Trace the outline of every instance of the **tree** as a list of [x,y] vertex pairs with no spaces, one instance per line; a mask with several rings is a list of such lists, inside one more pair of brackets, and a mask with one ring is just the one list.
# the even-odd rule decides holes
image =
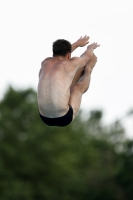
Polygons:
[[[36,94],[33,89],[21,90],[16,91],[14,88],[10,87],[3,98],[0,103],[0,200],[7,200],[56,200],[60,199],[67,200],[89,200],[105,199],[108,200],[126,200],[131,194],[133,175],[127,177],[128,171],[126,170],[131,170],[132,164],[129,159],[128,151],[117,151],[119,150],[118,146],[128,144],[128,142],[123,140],[124,130],[120,122],[116,122],[109,126],[102,125],[102,111],[92,111],[88,114],[88,118],[85,120],[82,119],[82,112],[80,112],[74,121],[68,126],[64,128],[52,127],[46,126],[39,117]],[[122,186],[127,183],[130,184],[126,187]],[[122,178],[125,169],[125,178]],[[123,161],[124,162],[129,164],[122,165]]]

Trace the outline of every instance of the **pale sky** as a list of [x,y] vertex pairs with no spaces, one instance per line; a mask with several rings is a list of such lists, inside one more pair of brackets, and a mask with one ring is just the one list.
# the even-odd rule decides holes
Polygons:
[[[73,43],[81,36],[88,35],[90,36],[90,42],[98,42],[101,46],[94,51],[98,58],[98,61],[92,74],[90,89],[83,96],[81,108],[85,110],[100,109],[104,110],[104,120],[109,123],[117,119],[124,117],[129,110],[133,108],[133,94],[132,90],[133,86],[133,58],[132,54],[133,38],[133,30],[132,26],[133,22],[133,11],[132,0],[76,0],[68,0],[66,1],[60,0],[0,0],[0,84],[0,98],[2,98],[4,93],[10,84],[11,85],[16,88],[20,88],[25,89],[32,86],[37,92],[38,74],[40,68],[40,64],[43,59],[52,55],[52,43],[57,39],[66,39]],[[122,120],[127,130],[127,136],[133,139],[133,117]],[[79,56],[87,49],[84,47],[76,50],[71,56]]]

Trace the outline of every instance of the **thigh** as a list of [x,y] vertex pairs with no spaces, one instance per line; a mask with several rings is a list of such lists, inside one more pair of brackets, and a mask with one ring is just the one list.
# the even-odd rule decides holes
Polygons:
[[72,87],[78,82],[83,75],[84,73],[84,68],[80,68],[76,73],[73,79],[71,86]]
[[81,103],[82,96],[82,92],[78,89],[78,85],[75,85],[72,89],[70,94],[70,98],[69,103],[71,105],[73,109],[73,119],[74,119],[76,115],[79,110]]

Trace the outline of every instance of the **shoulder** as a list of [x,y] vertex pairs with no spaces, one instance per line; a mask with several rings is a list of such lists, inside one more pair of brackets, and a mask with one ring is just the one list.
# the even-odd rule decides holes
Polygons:
[[82,58],[80,57],[73,57],[69,60],[72,62],[76,62],[82,60]]
[[44,62],[49,60],[53,58],[52,57],[48,57],[46,58],[41,62],[41,66],[42,66]]
[[48,57],[43,60],[45,61],[51,59],[52,59],[52,57]]
[[72,57],[70,60],[70,61],[73,65],[80,66],[85,65],[84,60],[80,57]]
[[80,61],[81,58],[79,57],[71,57],[73,58],[63,61],[62,65],[64,62],[64,67],[69,74],[72,72],[72,73],[78,70],[78,67],[79,69],[82,65]]

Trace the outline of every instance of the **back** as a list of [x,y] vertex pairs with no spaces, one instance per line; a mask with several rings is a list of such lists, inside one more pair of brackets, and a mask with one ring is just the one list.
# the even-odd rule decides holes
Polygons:
[[50,58],[51,59],[47,59],[42,62],[42,67],[39,74],[38,94],[38,100],[39,110],[42,115],[46,117],[59,117],[63,115],[67,112],[69,99],[70,95],[70,87],[75,73],[73,72],[68,73],[68,67],[70,63],[70,60]]

